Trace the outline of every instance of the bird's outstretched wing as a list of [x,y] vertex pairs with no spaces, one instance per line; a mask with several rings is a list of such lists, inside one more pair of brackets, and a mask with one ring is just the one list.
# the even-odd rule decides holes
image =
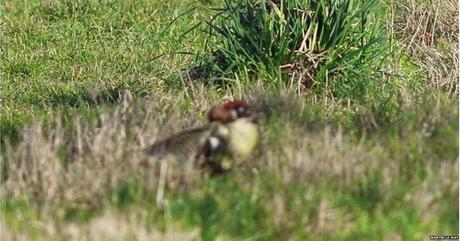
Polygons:
[[206,126],[195,128],[185,130],[166,138],[159,141],[150,146],[145,150],[148,155],[160,158],[168,155],[172,155],[181,158],[188,158],[196,156],[198,152],[200,152],[206,141],[212,133],[212,128],[210,125],[206,125]]

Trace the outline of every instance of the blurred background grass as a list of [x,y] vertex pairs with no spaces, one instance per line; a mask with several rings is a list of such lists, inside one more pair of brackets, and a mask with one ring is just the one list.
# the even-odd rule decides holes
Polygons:
[[[456,1],[399,0],[390,2],[370,1],[168,1],[30,1],[6,1],[2,3],[2,79],[1,92],[2,206],[2,240],[426,240],[431,233],[458,234],[458,6]],[[209,179],[178,166],[168,174],[165,186],[159,185],[160,175],[157,167],[143,167],[139,150],[165,134],[202,123],[206,109],[213,104],[234,97],[250,98],[260,108],[270,109],[270,114],[261,124],[263,138],[257,154],[249,166],[223,176]]]

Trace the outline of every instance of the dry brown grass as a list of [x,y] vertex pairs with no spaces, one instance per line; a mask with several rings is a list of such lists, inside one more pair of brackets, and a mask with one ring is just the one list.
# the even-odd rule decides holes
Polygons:
[[[191,193],[201,193],[202,183],[208,177],[190,165],[178,165],[167,162],[155,162],[146,166],[143,148],[165,135],[183,128],[200,125],[204,112],[211,104],[201,97],[186,111],[180,111],[180,107],[187,104],[186,98],[178,96],[160,99],[152,99],[145,103],[133,102],[127,94],[123,102],[112,111],[101,111],[94,122],[76,118],[66,125],[58,118],[45,134],[42,130],[46,127],[37,123],[24,130],[19,145],[7,148],[2,161],[8,168],[2,184],[2,198],[25,198],[33,203],[33,207],[41,211],[39,235],[43,240],[58,238],[66,240],[175,240],[181,233],[174,229],[174,222],[168,223],[166,232],[146,228],[144,223],[136,224],[135,217],[115,214],[107,210],[107,202],[126,181],[134,183],[137,188],[134,195],[141,198],[154,194],[157,208],[167,208],[165,192],[185,191]],[[379,185],[382,201],[389,200],[395,183],[404,175],[404,160],[387,151],[384,142],[373,141],[363,136],[359,139],[331,126],[312,131],[302,119],[300,111],[305,108],[300,101],[290,98],[278,98],[266,103],[263,98],[255,97],[257,108],[265,113],[268,118],[261,121],[262,140],[253,161],[230,174],[243,188],[253,191],[256,198],[263,184],[260,180],[269,180],[282,185],[284,191],[274,194],[272,199],[263,200],[266,207],[274,213],[271,223],[280,230],[293,230],[297,224],[291,220],[300,220],[302,213],[297,211],[286,194],[291,186],[300,183],[308,183],[308,191],[304,194],[306,203],[328,183],[333,190],[359,191],[359,183],[365,183],[374,175],[378,175],[381,181]],[[422,217],[428,221],[436,220],[436,215],[443,206],[442,195],[458,193],[458,160],[435,160],[427,159],[424,164],[429,176],[435,177],[414,188],[405,198],[416,206],[431,210]],[[319,203],[312,202],[316,210],[308,224],[303,228],[305,233],[321,234],[341,230],[350,230],[354,224],[355,214],[334,207],[332,196],[323,196]],[[90,220],[89,224],[55,223],[52,209],[61,205],[96,208],[101,215]],[[2,222],[8,240],[29,240],[20,232],[12,231]],[[417,143],[423,144],[425,136],[424,129],[414,134]],[[181,240],[196,237],[196,230],[183,235]],[[266,106],[272,106],[271,113]],[[207,96],[203,91],[199,96]],[[434,117],[440,113],[431,113]]]
[[400,41],[415,64],[419,65],[426,75],[430,84],[437,88],[449,91],[455,94],[458,94],[458,80],[459,76],[458,61],[458,31],[459,27],[458,18],[458,2],[455,0],[437,0],[433,1],[415,0],[405,0],[403,1],[394,1],[392,7],[393,16],[389,28],[392,33],[392,38]]
[[130,240],[143,241],[174,241],[178,240],[189,241],[197,240],[199,234],[199,230],[182,230],[169,228],[165,230],[160,230],[153,228],[148,228],[148,218],[144,216],[130,216],[108,211],[98,217],[93,219],[88,223],[83,224],[75,223],[68,223],[60,224],[51,219],[46,220],[39,223],[34,228],[38,230],[41,235],[36,238],[32,238],[24,234],[13,231],[4,223],[0,221],[0,229],[2,233],[0,236],[0,240],[5,241],[53,240],[72,241],[99,241],[103,240],[118,241],[126,241]]
[[[455,231],[459,219],[450,213],[458,207],[458,153],[452,147],[458,145],[458,125],[452,121],[459,115],[451,99],[458,94],[458,3],[454,0],[391,0],[392,15],[388,27],[396,55],[392,60],[400,65],[393,73],[401,77],[395,82],[395,107],[376,97],[367,103],[335,99],[326,85],[324,97],[297,92],[301,98],[279,96],[288,90],[280,90],[273,96],[260,95],[264,90],[260,83],[253,83],[260,89],[245,86],[243,77],[237,77],[230,86],[203,86],[196,82],[178,84],[169,83],[191,57],[166,55],[156,61],[148,60],[159,52],[196,51],[201,34],[189,39],[180,37],[182,32],[190,28],[190,18],[177,19],[182,25],[170,25],[176,31],[164,32],[161,24],[169,24],[177,14],[188,9],[193,4],[172,2],[160,19],[143,7],[124,15],[123,8],[102,8],[95,13],[87,13],[83,7],[75,13],[96,28],[118,24],[128,37],[112,41],[115,35],[96,33],[86,28],[84,22],[63,16],[65,21],[50,25],[55,31],[35,31],[33,19],[48,16],[49,12],[29,12],[33,7],[12,4],[16,13],[6,14],[11,26],[24,26],[9,40],[11,47],[7,65],[11,80],[4,93],[10,97],[4,115],[22,124],[21,116],[43,115],[49,122],[37,120],[22,130],[19,142],[6,147],[1,155],[0,240],[197,240],[208,229],[217,233],[217,240],[262,239],[267,235],[274,240],[303,240],[304,236],[339,237],[345,240],[368,235],[385,240],[421,240],[431,233]],[[201,125],[205,119],[204,112],[214,103],[241,96],[249,97],[266,118],[261,120],[261,141],[252,161],[221,177],[212,178],[188,165],[160,160],[147,160],[143,148],[163,137],[182,129]],[[66,103],[86,96],[86,91],[73,81],[61,85],[61,77],[67,75],[70,67],[71,80],[85,80],[93,103],[89,120],[80,115],[86,111],[84,102],[72,114],[55,117],[58,107],[68,111],[78,103]],[[112,93],[112,88],[97,87],[96,79],[152,95],[135,101],[128,92],[116,106],[100,107]],[[86,34],[88,38],[102,40],[75,54],[74,47],[82,44],[79,34],[68,34],[72,26]],[[55,48],[55,37],[67,46],[51,49],[60,57],[50,61],[47,49],[40,50],[43,41]],[[302,80],[292,75],[288,88],[299,90]],[[244,234],[227,227],[236,224],[249,227]],[[130,201],[122,202],[123,187],[128,187]],[[67,13],[73,4],[55,8]],[[58,81],[58,94],[48,82]],[[206,205],[214,203],[208,210],[196,210]],[[181,89],[165,93],[168,87]],[[28,92],[23,92],[23,85],[30,87]],[[152,29],[153,24],[158,24],[158,32]],[[133,45],[134,38],[143,40]],[[418,90],[426,91],[426,99]],[[142,23],[132,29],[130,24]],[[216,222],[207,228],[206,222]],[[414,82],[423,86],[410,86]]]
[[[101,205],[109,192],[114,190],[126,179],[132,177],[140,177],[145,178],[147,190],[154,191],[159,183],[157,165],[152,165],[147,169],[143,167],[146,157],[142,149],[156,141],[157,137],[177,131],[185,126],[191,127],[199,124],[198,112],[193,112],[193,106],[188,114],[191,118],[184,118],[173,101],[169,107],[161,105],[166,100],[152,101],[143,110],[131,104],[130,100],[126,100],[113,111],[100,113],[94,123],[89,122],[77,117],[72,122],[69,127],[65,127],[59,118],[48,128],[50,132],[44,133],[45,126],[36,123],[23,130],[21,141],[18,146],[7,148],[4,161],[8,164],[7,178],[4,184],[4,195],[15,197],[26,195],[38,203],[75,202],[88,202],[92,205]],[[158,115],[162,107],[166,111],[172,107],[177,110],[166,114]],[[205,109],[203,106],[195,108]]]

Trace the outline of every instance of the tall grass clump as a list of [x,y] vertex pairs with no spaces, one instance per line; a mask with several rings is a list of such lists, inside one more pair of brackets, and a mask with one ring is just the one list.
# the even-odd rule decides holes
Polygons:
[[218,10],[208,24],[208,40],[205,46],[205,53],[211,53],[199,61],[201,68],[224,83],[228,77],[232,78],[236,74],[269,77],[267,81],[280,80],[286,84],[291,84],[301,90],[309,89],[320,90],[336,96],[352,95],[357,96],[364,94],[366,88],[371,85],[379,69],[379,65],[384,57],[385,47],[381,20],[378,19],[380,2],[375,1],[337,0],[242,0],[240,1],[225,1],[224,6]]

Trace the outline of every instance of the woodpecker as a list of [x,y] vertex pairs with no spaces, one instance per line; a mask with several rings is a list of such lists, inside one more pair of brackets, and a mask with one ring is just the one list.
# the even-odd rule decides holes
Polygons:
[[204,126],[185,130],[173,135],[154,144],[147,149],[147,154],[159,158],[171,157],[174,159],[186,160],[193,159],[197,165],[203,168],[208,168],[213,172],[220,172],[227,171],[238,165],[250,155],[257,144],[258,136],[258,129],[256,123],[257,119],[255,114],[251,113],[248,103],[244,100],[234,100],[221,105],[213,106],[208,112],[208,124]]

